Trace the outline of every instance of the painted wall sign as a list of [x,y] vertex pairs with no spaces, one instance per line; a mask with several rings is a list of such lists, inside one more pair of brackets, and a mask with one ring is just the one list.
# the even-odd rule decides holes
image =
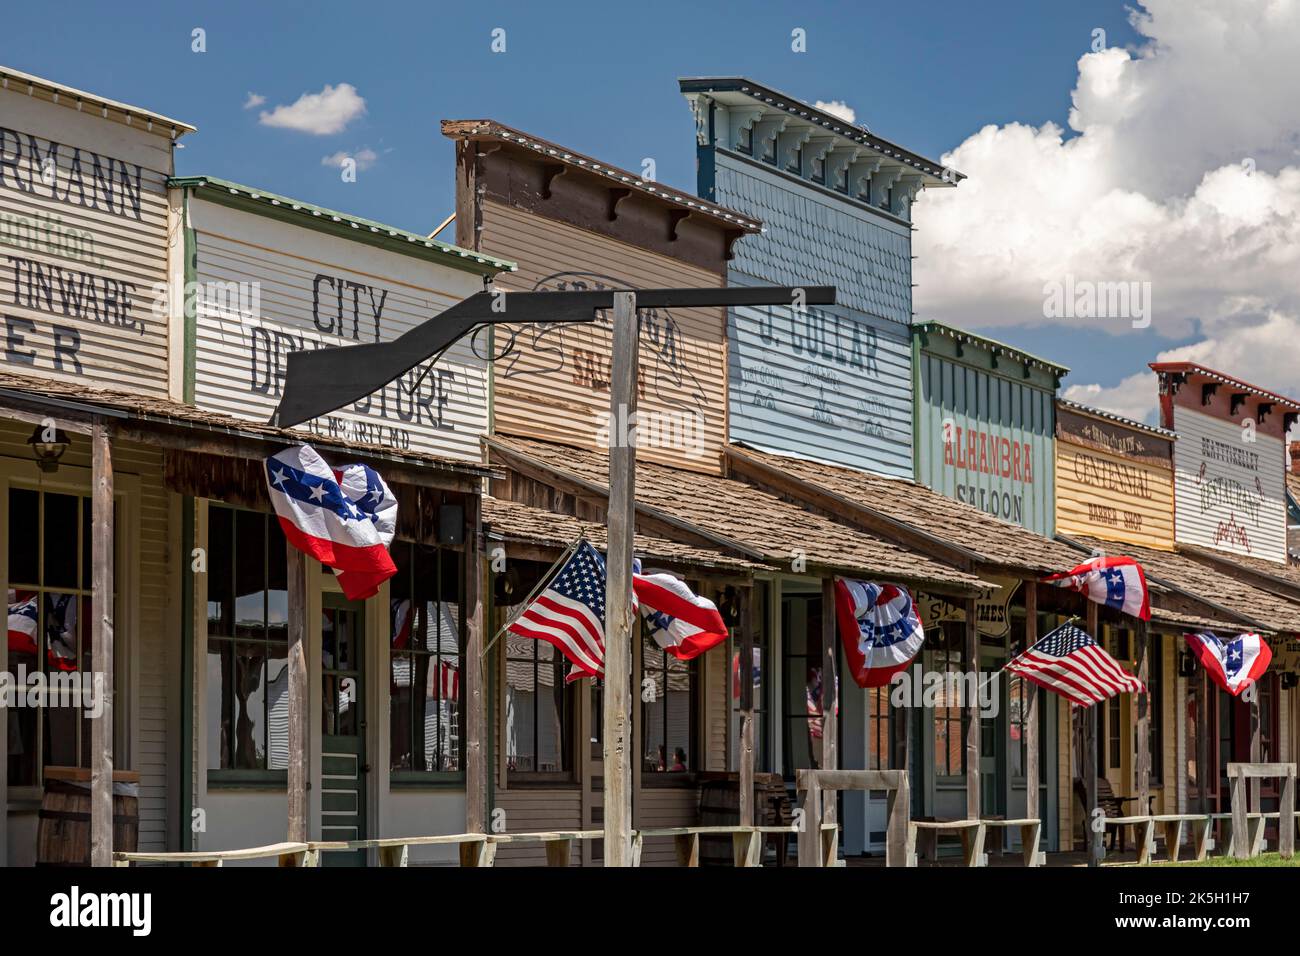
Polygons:
[[[473,274],[332,236],[191,196],[188,213],[195,236],[197,272],[193,279],[197,330],[194,395],[198,406],[266,422],[281,397],[287,354],[299,350],[390,340],[480,288],[482,280]],[[421,366],[347,408],[315,420],[304,426],[329,439],[383,444],[394,448],[479,460],[479,438],[487,429],[486,362],[463,340],[430,367]]]
[[168,219],[165,180],[172,170],[170,131],[150,132],[143,122],[134,127],[37,96],[30,96],[13,86],[0,91],[0,356],[2,367],[13,372],[149,394],[166,395],[168,358],[166,292]]
[[1095,418],[1058,405],[1056,456],[1056,525],[1059,533],[1084,535],[1170,550],[1174,545],[1173,440],[1117,422]]
[[942,493],[996,517],[1049,536],[1054,532],[1054,394],[1050,389],[1032,381],[1007,377],[922,350],[917,357],[918,480]]
[[845,199],[720,151],[714,151],[715,200],[764,220],[765,233],[738,241],[727,280],[734,285],[789,284],[823,281],[837,285],[837,306],[829,309],[749,308],[732,310],[728,320],[730,437],[770,452],[854,467],[896,477],[913,476],[910,317],[910,236],[907,228]]
[[[472,340],[477,358],[492,358],[494,422],[497,431],[593,449],[609,445],[609,359],[612,343],[610,315],[589,324],[518,327],[500,326]],[[713,473],[720,469],[720,449],[725,437],[725,348],[722,309],[649,309],[641,312],[637,430],[639,458]],[[498,276],[496,286],[525,291],[719,286],[720,274],[509,205],[489,200],[482,203],[482,249],[519,262],[519,272]]]
[[[1000,586],[982,589],[976,599],[977,630],[980,635],[995,638],[1005,638],[1010,632],[1010,604],[1021,582],[1015,578],[984,575],[985,579]],[[945,622],[965,622],[965,609],[940,596],[918,591],[917,597],[920,614],[926,628]]]
[[1178,407],[1176,421],[1179,438],[1174,447],[1177,541],[1282,562],[1286,562],[1285,454],[1282,441],[1232,421],[1206,415],[1188,408]]

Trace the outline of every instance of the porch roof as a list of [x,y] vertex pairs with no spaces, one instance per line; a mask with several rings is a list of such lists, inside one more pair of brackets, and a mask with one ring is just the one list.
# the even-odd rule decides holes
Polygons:
[[879,476],[849,468],[771,454],[748,447],[729,446],[724,450],[734,470],[781,489],[788,489],[811,504],[847,509],[873,524],[886,536],[890,536],[889,526],[895,526],[898,533],[932,537],[935,547],[952,546],[966,553],[969,565],[989,565],[1034,577],[1068,570],[1079,563],[1076,549],[1007,522],[909,480]]
[[1229,576],[1239,577],[1252,583],[1255,587],[1272,592],[1287,599],[1300,601],[1300,565],[1291,560],[1284,564],[1264,559],[1220,552],[1193,546],[1178,544],[1178,552],[1216,568]]
[[0,371],[0,415],[33,423],[51,416],[59,427],[69,431],[88,431],[92,417],[100,416],[115,420],[116,428],[128,437],[154,441],[168,448],[214,453],[241,458],[256,459],[265,457],[275,445],[309,443],[325,454],[344,452],[375,461],[386,462],[399,469],[397,481],[413,469],[436,473],[461,483],[491,476],[492,470],[479,462],[463,461],[416,451],[399,451],[386,446],[324,438],[304,429],[287,429],[201,409],[171,399],[99,389],[59,380],[41,379]]
[[[803,556],[811,574],[832,571],[973,595],[992,584],[954,566],[914,552],[878,536],[836,522],[744,482],[638,460],[635,488],[639,514],[705,539],[716,546],[773,567],[789,567],[794,557]],[[595,498],[608,497],[608,458],[602,453],[534,440],[496,435],[485,439],[491,459],[519,469],[557,476]]]
[[[587,521],[571,515],[561,514],[521,503],[485,496],[483,500],[483,521],[487,539],[532,544],[561,551],[583,535],[603,554],[607,546],[607,527],[604,523]],[[672,564],[706,568],[714,571],[745,575],[763,565],[714,550],[672,541],[666,538],[638,533],[634,537],[634,551],[638,557]]]
[[1141,564],[1148,581],[1188,595],[1220,611],[1227,617],[1240,616],[1247,625],[1275,632],[1300,633],[1300,602],[1293,602],[1256,587],[1181,553],[1161,551],[1132,544],[1120,544],[1083,536],[1071,536],[1065,540],[1074,542],[1082,549],[1093,549],[1130,556]]

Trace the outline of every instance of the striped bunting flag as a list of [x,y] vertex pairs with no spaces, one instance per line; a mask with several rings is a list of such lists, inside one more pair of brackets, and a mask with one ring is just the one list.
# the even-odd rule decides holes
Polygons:
[[1140,680],[1127,672],[1085,631],[1070,622],[1055,629],[1006,665],[1005,669],[1065,697],[1076,705],[1090,706],[1120,693],[1146,693],[1147,689]]

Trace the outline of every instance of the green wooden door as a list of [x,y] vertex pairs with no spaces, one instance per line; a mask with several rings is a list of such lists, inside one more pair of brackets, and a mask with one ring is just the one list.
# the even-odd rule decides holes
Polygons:
[[[321,833],[323,841],[366,839],[366,789],[368,768],[365,749],[364,605],[360,602],[351,602],[335,594],[325,594],[322,601],[321,648],[322,677],[321,812]],[[324,853],[321,860],[326,865],[365,866],[366,856],[364,850],[353,853]]]

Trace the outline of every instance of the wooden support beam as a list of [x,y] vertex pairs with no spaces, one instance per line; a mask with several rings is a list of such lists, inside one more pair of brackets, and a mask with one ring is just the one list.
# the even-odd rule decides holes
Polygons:
[[[1085,791],[1085,818],[1084,829],[1087,854],[1087,866],[1098,867],[1101,861],[1104,826],[1098,826],[1095,817],[1097,805],[1097,721],[1100,704],[1084,708],[1075,708],[1083,722],[1084,748],[1082,773]],[[1100,634],[1098,622],[1098,604],[1087,600],[1086,609],[1086,632],[1100,643]]]
[[[981,814],[980,752],[980,716],[978,699],[971,699],[966,702],[966,818],[978,819]],[[965,622],[964,665],[968,673],[979,674],[979,648],[976,601],[972,598],[963,601]]]
[[1294,856],[1296,831],[1296,771],[1293,763],[1290,772],[1283,777],[1282,781],[1279,804],[1279,829],[1278,850],[1281,858],[1288,859]]
[[486,682],[486,673],[492,659],[483,656],[485,626],[482,582],[485,571],[482,558],[484,549],[481,515],[481,497],[475,495],[466,502],[465,605],[467,609],[465,689],[466,832],[487,833],[488,793],[487,741],[488,733]]
[[740,687],[739,716],[740,723],[738,763],[739,789],[739,825],[744,826],[754,826],[754,754],[755,720],[753,692],[754,609],[753,587],[744,587],[739,590],[739,619],[740,642],[738,668]]
[[[1039,788],[1040,784],[1039,749],[1038,686],[1030,681],[1022,680],[1025,707],[1022,730],[1025,744],[1026,802],[1025,817],[1030,818],[1039,818]],[[1023,589],[1026,617],[1022,652],[1037,642],[1038,638],[1038,586],[1035,580],[1025,580]]]
[[[823,746],[821,770],[838,770],[837,724],[838,694],[837,669],[837,648],[834,577],[826,576],[822,582],[821,634],[823,651],[822,696],[821,706]],[[832,790],[826,793],[822,823],[833,824],[837,822],[837,793]]]
[[[1142,815],[1149,814],[1151,756],[1150,749],[1150,703],[1149,694],[1140,692],[1137,696],[1136,767],[1137,814]],[[1150,633],[1147,622],[1139,620],[1136,631],[1137,651],[1137,677],[1144,685],[1149,687],[1150,655],[1149,651]],[[1161,659],[1157,653],[1155,667],[1161,667]]]
[[631,655],[635,621],[631,597],[631,578],[635,516],[635,448],[618,424],[631,421],[637,407],[638,324],[634,293],[614,293],[610,402],[609,490],[603,743],[604,807],[604,864],[608,867],[632,866],[631,701]]
[[91,866],[112,867],[113,839],[113,791],[112,780],[114,765],[113,729],[114,655],[114,480],[110,424],[97,416],[92,426],[92,583],[92,686],[102,704],[100,715],[91,721],[91,807],[90,832]]
[[[1249,746],[1250,762],[1258,764],[1262,759],[1261,719],[1258,693],[1259,689],[1257,684],[1247,689],[1249,712],[1249,729],[1250,733]],[[1248,783],[1250,813],[1257,813],[1262,811],[1261,794],[1261,781],[1252,778]]]
[[288,757],[287,780],[288,818],[287,838],[288,842],[306,842],[308,838],[309,727],[308,716],[309,695],[307,661],[307,566],[305,554],[286,541],[287,576],[288,680]]

